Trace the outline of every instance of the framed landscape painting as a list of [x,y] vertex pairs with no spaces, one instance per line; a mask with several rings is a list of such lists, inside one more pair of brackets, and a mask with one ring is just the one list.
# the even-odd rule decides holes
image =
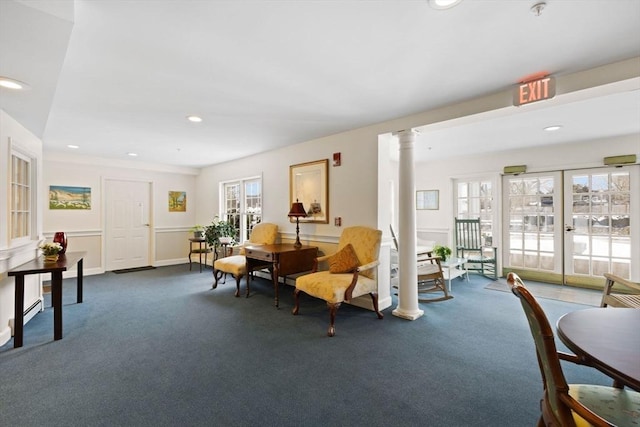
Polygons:
[[91,210],[91,187],[57,186],[53,185],[49,187],[49,209],[54,210]]
[[168,191],[168,206],[169,212],[186,212],[187,196],[185,191]]

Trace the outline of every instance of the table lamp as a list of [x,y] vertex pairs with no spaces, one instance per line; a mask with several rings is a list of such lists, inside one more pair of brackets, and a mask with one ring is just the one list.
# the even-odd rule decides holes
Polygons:
[[303,203],[300,203],[297,198],[296,201],[292,205],[289,213],[288,214],[289,218],[294,217],[296,218],[296,241],[294,245],[295,248],[300,248],[302,245],[299,238],[299,218],[308,216],[304,208]]

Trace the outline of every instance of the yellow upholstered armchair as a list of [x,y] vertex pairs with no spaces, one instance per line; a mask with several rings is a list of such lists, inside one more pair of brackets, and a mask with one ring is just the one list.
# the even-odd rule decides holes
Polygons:
[[[344,229],[340,238],[337,252],[332,255],[328,255],[317,258],[313,272],[309,274],[301,276],[296,279],[296,288],[294,292],[295,305],[292,313],[296,316],[299,312],[299,294],[303,292],[316,298],[325,300],[328,306],[330,314],[330,321],[328,336],[335,336],[335,330],[334,326],[336,313],[342,302],[368,293],[372,297],[373,307],[379,319],[383,319],[383,314],[378,310],[377,277],[377,270],[382,231],[362,226],[355,226]],[[328,261],[329,271],[318,271],[318,262]]]
[[[232,274],[236,280],[236,297],[240,296],[240,279],[247,273],[246,268],[246,259],[244,253],[244,248],[241,246],[239,250],[239,254],[225,257],[215,260],[213,270],[214,280],[213,289],[217,288],[218,282],[224,274]],[[275,244],[278,234],[278,225],[271,223],[260,223],[254,226],[247,244],[255,245],[270,244]],[[249,296],[247,286],[247,297]]]

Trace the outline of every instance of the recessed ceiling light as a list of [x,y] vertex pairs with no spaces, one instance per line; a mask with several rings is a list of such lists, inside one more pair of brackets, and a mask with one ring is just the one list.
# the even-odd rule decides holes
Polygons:
[[0,86],[5,88],[17,90],[23,90],[30,89],[30,86],[27,84],[18,80],[14,79],[8,77],[0,76]]
[[71,144],[68,144],[67,147],[71,149],[75,149],[79,148],[79,146]]
[[442,10],[452,8],[461,2],[463,0],[428,0],[429,5],[433,8],[435,9]]
[[560,125],[554,125],[546,127],[545,126],[544,130],[550,132],[556,131],[561,129],[563,127]]
[[128,156],[135,157],[139,155],[136,153],[131,152],[127,153]]
[[188,120],[192,122],[197,123],[202,122],[202,118],[198,116],[193,115],[189,115],[188,117],[187,115],[187,120]]

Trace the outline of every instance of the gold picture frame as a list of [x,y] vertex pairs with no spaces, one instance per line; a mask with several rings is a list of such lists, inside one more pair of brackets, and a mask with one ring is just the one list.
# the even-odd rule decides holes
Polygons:
[[185,191],[168,191],[168,208],[169,212],[186,212],[187,204],[187,195]]
[[420,190],[416,192],[416,210],[439,210],[439,190]]
[[[314,223],[329,223],[329,200],[328,177],[328,159],[314,161],[290,166],[290,200],[289,207],[297,200],[303,204],[304,208],[307,213],[307,217],[299,218],[299,222]],[[290,218],[290,222],[295,222],[295,218]]]

